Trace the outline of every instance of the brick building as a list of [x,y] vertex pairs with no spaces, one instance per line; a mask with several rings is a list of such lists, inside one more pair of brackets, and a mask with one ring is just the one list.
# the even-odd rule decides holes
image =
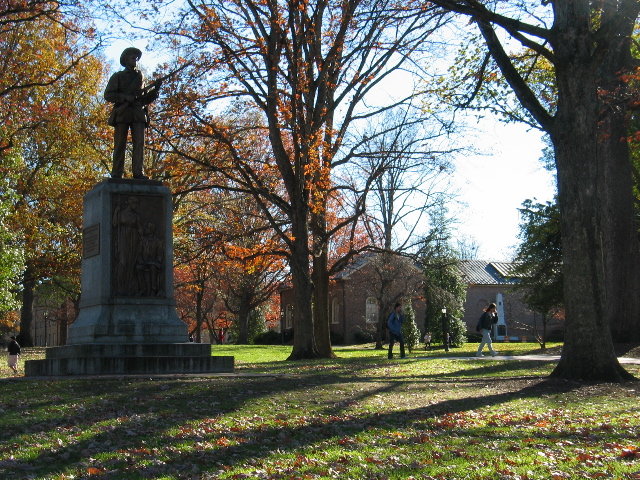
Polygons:
[[[474,332],[478,319],[486,306],[490,303],[497,303],[500,321],[493,336],[498,340],[514,340],[533,341],[536,329],[540,333],[542,329],[542,317],[539,313],[531,311],[523,302],[521,293],[515,292],[512,287],[520,280],[514,272],[514,264],[506,262],[489,262],[478,260],[461,261],[460,268],[467,285],[467,295],[464,305],[465,314],[462,320],[466,323],[468,331]],[[547,323],[547,336],[561,336],[563,327],[562,319],[554,318]]]
[[[347,344],[367,342],[373,339],[378,318],[387,316],[395,303],[405,296],[411,297],[418,327],[422,330],[424,326],[425,307],[422,292],[423,285],[422,271],[407,259],[398,257],[384,258],[380,255],[362,255],[352,264],[333,278],[329,293],[331,330],[335,337]],[[465,314],[463,318],[469,332],[474,333],[478,319],[485,307],[492,302],[497,304],[500,319],[494,333],[495,340],[534,341],[535,331],[542,331],[542,318],[540,314],[529,310],[523,302],[521,294],[513,291],[512,286],[519,281],[513,272],[513,264],[505,262],[489,262],[478,260],[468,260],[460,262],[460,270],[468,286],[464,308]],[[280,295],[282,317],[281,328],[287,330],[293,329],[293,288],[287,287],[281,290]],[[561,336],[563,325],[561,319],[549,319],[546,335],[556,337]]]
[[[334,338],[347,344],[360,343],[374,340],[378,318],[386,318],[392,310],[395,303],[403,301],[407,297],[411,298],[418,326],[422,329],[425,314],[424,303],[421,297],[423,279],[420,269],[409,260],[405,258],[375,254],[362,254],[345,269],[333,277],[329,291],[330,328]],[[293,288],[287,287],[280,291],[282,319],[282,327],[285,331],[293,328]]]

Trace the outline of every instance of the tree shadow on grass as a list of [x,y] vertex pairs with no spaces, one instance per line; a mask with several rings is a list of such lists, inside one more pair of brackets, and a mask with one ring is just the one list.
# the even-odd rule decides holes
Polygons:
[[[367,388],[352,399],[357,402],[376,395],[394,396],[398,388],[416,382],[406,379],[310,375],[302,386],[299,379],[283,378],[275,382],[270,378],[238,379],[208,379],[196,381],[174,380],[152,382],[137,379],[129,382],[130,389],[118,389],[118,382],[87,382],[86,390],[79,394],[85,399],[106,394],[106,398],[87,406],[82,414],[66,414],[54,422],[32,425],[27,418],[10,426],[27,437],[14,439],[0,434],[1,442],[28,441],[28,434],[46,431],[53,437],[59,428],[93,429],[94,434],[70,443],[63,442],[42,450],[28,460],[16,459],[0,461],[0,472],[8,478],[22,478],[26,472],[48,475],[94,465],[102,467],[99,461],[92,463],[87,459],[108,455],[115,450],[122,452],[121,459],[107,460],[104,466],[107,472],[100,478],[151,478],[157,474],[190,475],[185,469],[196,463],[204,471],[213,471],[223,465],[235,466],[267,456],[277,447],[284,453],[307,447],[340,435],[354,435],[372,428],[394,428],[447,413],[453,413],[495,405],[517,398],[537,397],[549,393],[566,393],[579,384],[547,380],[539,381],[518,390],[486,395],[479,393],[476,397],[446,400],[427,406],[369,413],[345,414],[350,405],[336,402],[317,405],[315,412],[307,405],[308,415],[281,419],[278,423],[268,419],[252,419],[245,428],[220,427],[217,422],[241,411],[245,403],[254,402],[262,396],[267,403],[274,400],[267,397],[281,395],[315,385],[325,386],[359,383],[362,389],[374,382],[373,388]],[[139,461],[155,459],[165,464],[143,466]],[[30,407],[47,408],[50,402],[36,402]],[[436,382],[442,379],[430,378]]]
[[[501,374],[531,371],[533,366],[541,363],[545,364],[550,363],[557,363],[557,360],[541,361],[526,361],[509,360],[505,361],[496,361],[500,363],[479,365],[474,368],[467,368],[452,372],[446,372],[435,374],[432,377],[474,377],[485,378],[491,376],[497,376]],[[541,377],[537,374],[532,374],[533,377]]]
[[[38,381],[31,383],[34,388],[13,390],[13,394],[0,403],[1,408],[17,415],[6,415],[1,419],[0,442],[10,440],[14,434],[29,434],[55,427],[62,427],[80,422],[87,426],[97,423],[130,416],[149,413],[148,401],[158,401],[157,409],[163,411],[171,408],[170,402],[178,401],[165,390],[172,385],[217,381],[216,389],[220,400],[211,399],[221,411],[227,414],[241,408],[244,402],[239,401],[240,396],[253,401],[264,394],[273,395],[296,391],[303,387],[327,386],[333,384],[384,384],[377,390],[371,391],[367,389],[357,398],[350,401],[358,401],[396,389],[400,386],[412,383],[441,381],[446,384],[448,378],[455,378],[458,383],[477,375],[484,375],[479,379],[468,379],[470,383],[487,381],[490,376],[509,373],[512,380],[514,371],[526,369],[526,362],[512,362],[444,373],[426,374],[412,374],[408,377],[389,377],[378,375],[366,375],[368,370],[380,368],[381,362],[351,365],[351,372],[340,371],[335,374],[308,374],[283,377],[274,382],[273,378],[263,377],[252,380],[251,394],[247,394],[246,379],[196,379],[191,381],[172,378],[151,380],[147,378],[131,377],[100,379],[74,379]],[[65,408],[59,404],[65,400],[73,403],[73,408]],[[392,368],[402,367],[402,363],[381,363]],[[21,382],[22,388],[30,384],[26,382]],[[121,386],[132,385],[130,390]],[[49,391],[45,397],[39,393]],[[519,379],[536,377],[519,377]]]

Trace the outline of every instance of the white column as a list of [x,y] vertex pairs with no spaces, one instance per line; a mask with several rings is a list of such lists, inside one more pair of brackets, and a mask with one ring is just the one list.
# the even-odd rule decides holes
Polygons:
[[[504,308],[503,296],[501,293],[497,293],[496,298],[496,302],[498,318],[498,322],[494,327],[494,338],[497,340],[503,340],[508,335],[507,332],[506,321],[505,317]],[[502,332],[502,335],[497,334]],[[500,328],[501,325],[504,328]]]

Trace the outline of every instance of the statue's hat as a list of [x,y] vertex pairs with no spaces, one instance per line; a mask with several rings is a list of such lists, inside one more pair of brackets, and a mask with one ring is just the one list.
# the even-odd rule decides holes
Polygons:
[[124,57],[132,53],[136,55],[138,61],[141,58],[142,52],[140,49],[133,47],[129,47],[125,49],[124,49],[120,57],[120,64],[125,67],[124,61]]

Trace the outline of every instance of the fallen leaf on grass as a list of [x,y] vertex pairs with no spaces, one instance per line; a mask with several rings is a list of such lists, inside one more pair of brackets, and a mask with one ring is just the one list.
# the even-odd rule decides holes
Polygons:
[[352,438],[348,437],[344,437],[340,439],[339,439],[337,443],[340,445],[346,445],[358,443]]
[[410,439],[411,442],[416,443],[422,444],[430,442],[431,440],[430,436],[426,434],[422,433]]
[[620,454],[621,459],[622,458],[631,459],[640,458],[640,449],[639,447],[631,446],[632,447],[627,447],[623,448]]
[[90,475],[100,475],[106,472],[105,471],[105,470],[100,468],[94,467],[88,467],[87,470],[87,474]]
[[584,462],[592,461],[596,459],[593,455],[585,453],[580,453],[577,458],[579,461]]
[[366,457],[365,460],[366,462],[378,465],[380,465],[384,463],[384,461],[378,458],[374,457]]
[[223,447],[225,447],[229,446],[230,442],[226,437],[221,437],[215,441],[216,445]]

